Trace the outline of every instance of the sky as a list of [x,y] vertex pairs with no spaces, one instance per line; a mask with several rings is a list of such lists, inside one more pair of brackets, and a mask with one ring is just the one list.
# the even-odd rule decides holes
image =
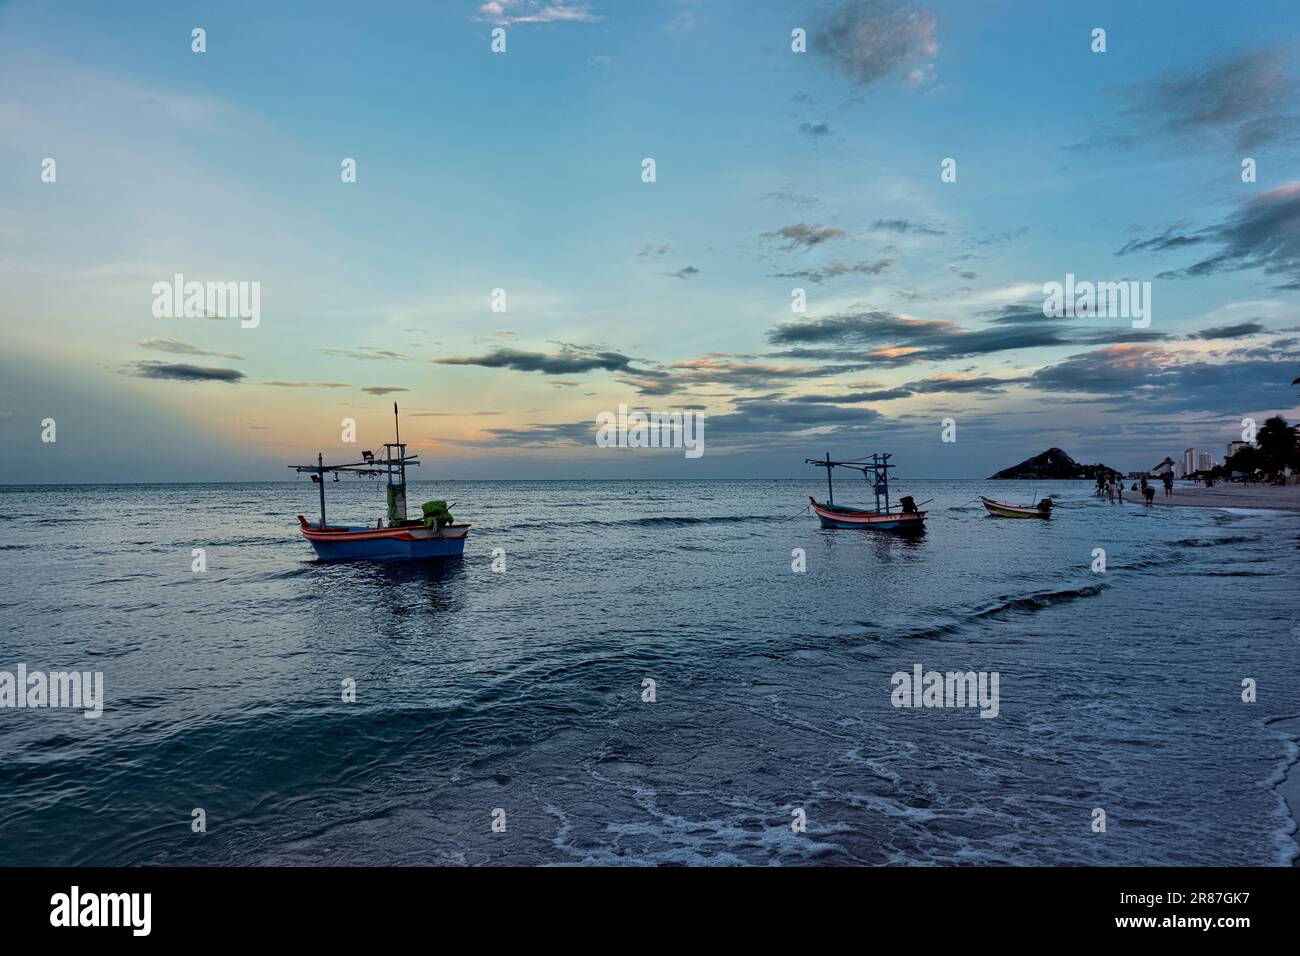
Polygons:
[[[1230,8],[1212,2],[727,2],[723,0],[447,0],[435,3],[0,3],[0,483],[289,479],[285,465],[316,458],[342,462],[392,439],[392,401],[402,408],[402,436],[425,461],[420,478],[799,477],[804,458],[893,452],[900,477],[982,477],[1051,447],[1128,472],[1197,446],[1221,457],[1247,418],[1300,415],[1300,157],[1300,13],[1291,0]],[[596,416],[620,408],[703,414],[705,454],[597,446]],[[1045,283],[1150,282],[1149,319],[1044,315]],[[232,316],[158,313],[155,285],[188,281],[257,283],[261,309],[256,326]],[[344,442],[344,419],[356,421],[356,444]]]

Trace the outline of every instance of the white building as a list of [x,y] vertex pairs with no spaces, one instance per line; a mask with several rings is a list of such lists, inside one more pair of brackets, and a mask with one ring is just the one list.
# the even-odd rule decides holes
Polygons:
[[1198,453],[1197,460],[1197,470],[1204,471],[1208,471],[1215,467],[1215,462],[1211,452],[1206,451]]
[[1196,463],[1196,450],[1193,448],[1189,448],[1184,451],[1183,458],[1183,467],[1184,475],[1189,475],[1197,470]]

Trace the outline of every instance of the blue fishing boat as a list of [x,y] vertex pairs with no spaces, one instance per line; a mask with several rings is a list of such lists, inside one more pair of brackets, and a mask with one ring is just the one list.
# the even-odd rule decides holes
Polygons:
[[[340,464],[325,464],[320,453],[315,464],[287,466],[301,474],[308,473],[319,488],[320,518],[315,524],[302,515],[297,515],[301,533],[322,560],[404,560],[457,557],[462,555],[471,524],[456,523],[445,500],[434,500],[422,504],[422,519],[409,519],[407,515],[406,488],[406,467],[419,465],[418,454],[406,454],[407,445],[400,442],[400,425],[397,421],[398,409],[394,402],[396,442],[384,444],[383,456],[377,457],[370,451],[362,451],[362,461]],[[387,514],[373,525],[329,525],[326,520],[325,476],[331,472],[337,482],[339,473],[370,477],[386,476]]]
[[[891,510],[888,483],[888,470],[897,466],[888,463],[889,454],[873,454],[870,458],[846,461],[832,461],[828,452],[825,459],[804,459],[806,463],[826,468],[828,484],[828,499],[824,504],[809,495],[809,501],[823,528],[884,530],[907,533],[924,532],[926,512],[919,510],[912,496],[904,496],[899,499],[900,511]],[[860,471],[871,485],[876,499],[876,509],[855,508],[834,504],[832,470],[837,467]]]

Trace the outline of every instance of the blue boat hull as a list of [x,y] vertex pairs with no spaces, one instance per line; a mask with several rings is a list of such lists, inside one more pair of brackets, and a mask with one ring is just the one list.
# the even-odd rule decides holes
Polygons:
[[912,533],[923,532],[926,512],[917,511],[907,512],[878,512],[820,503],[810,496],[810,503],[823,528],[834,529],[866,529]]
[[302,534],[311,544],[319,559],[326,561],[355,560],[419,560],[461,557],[463,553],[469,528],[469,524],[455,524],[437,531],[419,526],[411,526],[380,529],[364,527],[332,526],[322,529],[304,523]]

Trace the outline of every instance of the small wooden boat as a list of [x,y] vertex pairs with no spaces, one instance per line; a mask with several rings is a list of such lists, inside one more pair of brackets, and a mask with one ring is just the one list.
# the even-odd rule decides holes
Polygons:
[[301,533],[322,560],[384,559],[419,559],[462,556],[470,524],[451,524],[438,529],[425,527],[423,521],[405,521],[394,526],[376,527],[332,525],[321,528],[299,515]]
[[[898,499],[902,509],[895,511],[890,506],[887,471],[897,466],[888,463],[889,454],[873,454],[870,461],[832,461],[827,453],[824,460],[806,459],[805,463],[827,468],[828,498],[824,504],[809,496],[810,505],[823,528],[884,530],[900,532],[924,532],[926,512],[919,511],[911,495]],[[834,504],[832,471],[836,466],[862,472],[871,485],[876,498],[876,509],[861,509]]]
[[984,496],[979,496],[987,511],[992,515],[1003,517],[1020,518],[1033,518],[1050,519],[1052,512],[1052,503],[1050,497],[1042,499],[1036,506],[1019,506],[996,501]]
[[[319,485],[320,519],[314,524],[298,514],[300,532],[322,560],[384,559],[402,560],[457,557],[462,555],[471,524],[455,522],[445,501],[429,501],[422,506],[423,519],[408,519],[406,499],[406,467],[419,465],[418,455],[406,455],[406,444],[400,442],[400,429],[398,425],[397,442],[384,444],[384,456],[377,459],[371,451],[362,452],[362,461],[335,465],[325,465],[321,453],[315,465],[289,465],[299,473],[309,473],[313,482]],[[388,514],[373,526],[331,525],[326,522],[325,501],[325,474],[332,472],[336,482],[340,473],[372,477],[385,474]],[[399,410],[394,402],[395,423]]]

